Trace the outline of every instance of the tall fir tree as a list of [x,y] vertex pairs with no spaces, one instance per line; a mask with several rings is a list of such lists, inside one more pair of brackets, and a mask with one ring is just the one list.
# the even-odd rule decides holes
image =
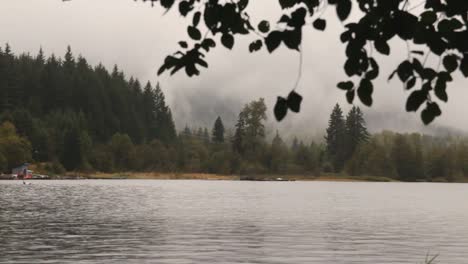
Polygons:
[[363,114],[359,107],[353,106],[347,115],[345,123],[346,129],[346,160],[348,160],[353,154],[356,149],[361,143],[368,142],[370,135],[367,130],[366,125]]
[[326,148],[327,154],[333,166],[334,171],[337,172],[341,171],[343,169],[345,161],[346,141],[346,131],[345,122],[342,110],[340,106],[336,104],[330,116],[328,127],[326,130],[326,134],[325,138],[326,142]]
[[212,131],[212,142],[217,143],[224,143],[224,136],[225,130],[224,125],[220,116],[219,115],[215,121]]

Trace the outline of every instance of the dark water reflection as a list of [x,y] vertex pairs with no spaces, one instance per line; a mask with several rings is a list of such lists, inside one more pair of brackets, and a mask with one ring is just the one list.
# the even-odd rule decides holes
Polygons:
[[37,181],[27,187],[18,182],[0,182],[0,263],[373,263],[422,263],[427,252],[440,253],[439,263],[468,263],[468,185],[459,184],[349,183],[300,182],[231,182],[185,181]]

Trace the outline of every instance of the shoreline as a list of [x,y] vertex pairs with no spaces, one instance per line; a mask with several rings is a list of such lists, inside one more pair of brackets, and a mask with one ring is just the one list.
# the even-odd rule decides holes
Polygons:
[[389,178],[379,177],[371,177],[331,175],[314,176],[306,175],[257,175],[248,177],[237,175],[226,175],[203,173],[150,173],[121,172],[123,173],[102,173],[76,174],[70,174],[68,175],[88,179],[99,179],[103,180],[124,179],[145,180],[143,179],[154,180],[214,180],[237,181],[320,181],[343,182],[397,182],[397,181]]
[[[52,176],[47,179],[27,179],[30,180],[98,180],[198,180],[221,181],[298,181],[305,182],[309,181],[330,182],[401,182],[390,178],[375,176],[358,176],[338,175],[328,174],[317,176],[299,174],[295,175],[253,175],[249,176],[212,174],[208,173],[169,173],[147,172],[130,172],[108,173],[90,173],[70,172],[63,175]],[[416,182],[429,183],[433,182],[438,183],[449,183],[445,181],[439,181],[418,181]],[[456,181],[452,183],[467,183],[467,181]],[[0,177],[0,180],[15,180]]]

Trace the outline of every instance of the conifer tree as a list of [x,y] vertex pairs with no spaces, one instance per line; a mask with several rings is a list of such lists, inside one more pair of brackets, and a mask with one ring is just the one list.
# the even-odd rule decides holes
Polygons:
[[340,106],[336,104],[330,116],[328,128],[326,130],[326,134],[325,138],[327,146],[326,147],[327,154],[336,173],[342,170],[344,165],[345,159],[345,153],[346,149],[345,147],[346,133],[345,122],[342,110]]
[[368,141],[370,136],[369,132],[367,131],[366,124],[364,119],[363,114],[359,107],[353,106],[351,110],[349,111],[345,121],[346,129],[346,159],[348,160],[353,154],[355,150],[358,146],[360,144]]
[[225,131],[223,123],[220,116],[218,116],[214,124],[212,131],[212,141],[215,143],[224,143],[224,135]]

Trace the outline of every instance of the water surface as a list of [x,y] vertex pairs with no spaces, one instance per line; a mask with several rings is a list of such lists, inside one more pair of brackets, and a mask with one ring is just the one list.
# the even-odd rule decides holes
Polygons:
[[25,187],[20,181],[0,181],[0,263],[214,263],[422,263],[428,251],[432,254],[440,253],[439,263],[468,263],[468,184],[400,183],[287,182],[186,181],[120,180],[107,181],[87,180],[83,181],[35,181]]

